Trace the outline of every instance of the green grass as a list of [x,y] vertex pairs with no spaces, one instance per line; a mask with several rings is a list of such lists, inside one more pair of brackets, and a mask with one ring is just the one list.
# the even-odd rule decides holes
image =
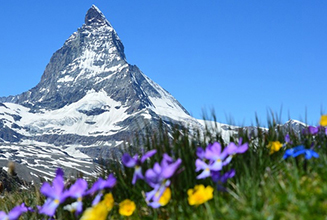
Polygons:
[[[250,219],[327,219],[327,135],[303,135],[297,136],[288,130],[294,145],[289,144],[278,152],[270,155],[267,146],[270,141],[279,141],[283,143],[285,134],[275,123],[270,123],[267,131],[258,128],[258,135],[255,139],[245,132],[240,131],[237,136],[231,137],[231,141],[237,141],[239,137],[243,137],[243,142],[249,142],[249,149],[246,153],[235,156],[232,161],[224,170],[235,169],[237,174],[225,184],[226,191],[214,190],[214,198],[206,203],[195,207],[189,205],[187,199],[187,190],[198,184],[210,185],[216,187],[210,178],[202,180],[197,180],[195,170],[196,150],[198,146],[206,147],[209,142],[217,141],[226,146],[218,132],[207,131],[203,134],[196,133],[191,134],[185,129],[174,128],[173,139],[160,127],[158,133],[152,133],[141,141],[136,139],[135,143],[127,148],[132,155],[140,149],[139,143],[146,143],[141,147],[146,151],[152,149],[157,149],[157,153],[142,165],[144,171],[152,166],[156,162],[161,160],[163,153],[167,153],[175,159],[182,158],[182,164],[176,176],[171,180],[172,198],[166,206],[155,209],[148,207],[144,198],[144,193],[152,189],[144,181],[140,180],[134,185],[131,184],[134,168],[122,168],[122,164],[114,163],[105,163],[108,172],[103,174],[104,178],[108,173],[113,173],[117,179],[117,185],[111,190],[117,204],[125,199],[132,199],[136,204],[137,208],[133,215],[129,217],[120,216],[118,212],[118,204],[109,214],[108,219]],[[29,191],[6,193],[0,201],[0,210],[8,211],[15,206],[23,202],[30,206],[42,205],[45,199],[36,189]],[[302,143],[307,148],[313,147],[320,157],[306,160],[301,156],[284,160],[283,155],[286,149],[294,147]],[[56,215],[56,219],[78,219],[60,206]],[[44,216],[33,213],[22,214],[21,219],[42,219]],[[91,198],[84,200],[84,207],[90,206]]]

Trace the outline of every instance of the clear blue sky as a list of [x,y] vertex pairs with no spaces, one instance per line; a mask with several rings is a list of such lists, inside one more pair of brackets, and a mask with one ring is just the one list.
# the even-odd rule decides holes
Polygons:
[[128,63],[136,65],[148,76],[168,91],[196,118],[202,118],[203,109],[208,113],[214,108],[219,122],[233,122],[238,125],[248,125],[255,124],[255,112],[262,123],[266,122],[267,112],[271,110],[278,114],[282,108],[282,122],[287,121],[289,117],[317,125],[321,113],[327,113],[327,1],[316,1],[286,0],[268,1],[254,0],[250,1],[214,0],[195,1],[191,0],[167,0],[163,1],[145,0],[115,0],[92,1],[86,0],[24,1],[12,0],[1,2],[0,13],[1,28],[0,41],[0,96],[16,95],[30,89],[38,83],[45,68],[53,53],[60,48],[68,37],[84,23],[84,16],[93,3],[101,10],[116,30],[125,47],[125,52]]

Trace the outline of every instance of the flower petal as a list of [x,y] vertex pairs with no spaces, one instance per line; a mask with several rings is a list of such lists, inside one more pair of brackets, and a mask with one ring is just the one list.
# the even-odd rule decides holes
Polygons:
[[8,213],[8,218],[11,220],[11,219],[15,220],[13,219],[18,219],[22,213],[27,212],[28,210],[24,203],[22,203],[22,204],[15,207]]
[[40,192],[44,195],[51,198],[56,198],[57,196],[56,192],[53,189],[48,182],[44,182],[40,189]]
[[180,165],[182,161],[180,158],[178,159],[177,160],[177,161],[169,165],[164,168],[163,167],[162,173],[163,174],[161,174],[163,178],[167,179],[173,176],[176,171]]
[[125,153],[122,157],[122,163],[127,167],[134,167],[136,164],[136,160],[129,155],[130,154]]
[[86,180],[80,178],[70,187],[68,195],[71,197],[76,198],[82,197],[85,192],[85,190],[86,190],[88,186]]
[[209,167],[210,166],[203,161],[199,159],[197,159],[195,163],[196,167],[196,170],[195,171],[197,172],[201,170],[205,169]]
[[306,150],[305,155],[305,159],[311,159],[311,157],[313,157],[318,158],[319,156],[319,154],[312,150]]
[[138,166],[136,166],[135,169],[133,176],[132,184],[134,185],[138,179],[144,179],[144,177],[142,173],[142,168]]
[[0,219],[5,219],[5,217],[8,217],[6,213],[4,211],[0,211]]
[[113,174],[109,174],[108,178],[105,180],[103,188],[113,188],[116,184],[117,180],[114,176]]
[[223,164],[221,160],[217,160],[215,161],[210,165],[209,166],[210,170],[217,171],[221,170],[223,166]]
[[60,168],[59,167],[56,171],[56,176],[62,176],[63,178],[64,174],[64,173],[62,169]]
[[142,163],[148,158],[153,156],[153,155],[158,151],[154,149],[154,150],[149,151],[142,156],[141,159],[141,163]]
[[204,159],[205,155],[205,152],[203,148],[201,147],[197,147],[196,154],[198,157],[198,158],[203,159]]
[[58,196],[60,196],[61,195],[64,189],[64,180],[63,176],[59,175],[57,175],[54,179],[52,183],[53,192],[54,190],[56,194]]
[[205,170],[195,178],[199,179],[203,179],[206,178],[210,176],[210,169],[208,168],[207,169],[203,169]]
[[208,145],[205,151],[205,158],[210,160],[214,160],[212,161],[219,159],[221,154],[221,147],[220,143],[216,142],[215,143],[211,145],[211,144]]
[[160,174],[162,171],[162,167],[158,164],[160,163],[155,163],[153,169],[153,170],[156,174]]
[[86,193],[87,195],[92,194],[102,189],[104,184],[104,180],[100,177],[92,186],[91,189],[89,189]]
[[248,143],[245,143],[245,144],[238,146],[237,151],[237,153],[243,153],[247,151],[248,149]]
[[56,210],[59,205],[59,201],[58,200],[50,199],[48,198],[42,207],[40,208],[39,213],[44,214],[49,216],[53,216],[54,215]]
[[104,194],[100,193],[99,194],[98,193],[92,202],[92,206],[93,206],[97,205],[100,201],[103,195]]
[[163,168],[167,166],[172,163],[173,163],[173,160],[168,154],[164,153],[163,156],[163,158],[160,164],[161,168]]

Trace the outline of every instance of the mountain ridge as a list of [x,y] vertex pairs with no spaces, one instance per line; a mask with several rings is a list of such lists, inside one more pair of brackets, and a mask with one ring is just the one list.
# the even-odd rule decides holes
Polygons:
[[[1,158],[25,163],[32,171],[37,165],[39,173],[52,173],[56,165],[62,164],[65,157],[76,160],[76,164],[70,166],[80,171],[83,165],[100,157],[111,158],[118,153],[120,148],[133,138],[134,133],[145,134],[147,127],[154,129],[158,128],[160,123],[169,131],[175,123],[185,126],[202,127],[172,95],[148,77],[136,66],[128,63],[124,51],[124,46],[115,30],[99,9],[93,5],[87,12],[85,16],[85,23],[64,42],[63,46],[53,54],[42,75],[40,82],[33,88],[19,95],[0,98],[0,144],[6,154]],[[19,151],[24,152],[25,157],[29,157],[28,161],[15,155]],[[86,169],[85,173],[91,174],[96,167]],[[38,152],[37,155],[30,155],[29,151]],[[12,145],[13,151],[7,147]],[[31,161],[38,161],[34,165]],[[51,147],[56,150],[52,153]],[[48,156],[46,152],[50,152]]]

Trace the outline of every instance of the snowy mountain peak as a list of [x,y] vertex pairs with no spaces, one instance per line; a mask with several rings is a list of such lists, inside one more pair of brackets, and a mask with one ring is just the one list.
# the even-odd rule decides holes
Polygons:
[[[133,139],[135,134],[145,135],[148,130],[154,131],[163,125],[164,129],[171,132],[174,124],[179,124],[183,126],[201,127],[197,120],[193,118],[174,97],[144,74],[137,66],[129,64],[125,58],[124,47],[116,32],[98,8],[93,5],[88,11],[85,17],[85,23],[65,41],[62,47],[53,54],[38,84],[33,88],[19,95],[0,98],[0,150],[6,149],[9,156],[5,159],[15,160],[17,150],[27,152],[22,158],[26,157],[29,149],[33,149],[44,158],[43,162],[31,164],[31,168],[48,166],[48,170],[52,170],[69,156],[75,157],[79,154],[83,159],[108,158],[119,155],[119,148],[124,146]],[[85,162],[78,159],[77,167]],[[20,159],[20,163],[25,163],[25,159]],[[35,161],[40,160],[31,154]],[[45,152],[49,152],[49,156],[44,156]],[[47,158],[54,156],[54,161]],[[70,162],[66,166],[72,166]],[[55,149],[55,154],[51,151]],[[70,158],[74,160],[78,158]]]
[[85,18],[85,24],[88,25],[98,24],[102,25],[106,25],[111,26],[111,25],[107,19],[105,17],[101,11],[94,5],[92,5],[92,6],[87,12]]

